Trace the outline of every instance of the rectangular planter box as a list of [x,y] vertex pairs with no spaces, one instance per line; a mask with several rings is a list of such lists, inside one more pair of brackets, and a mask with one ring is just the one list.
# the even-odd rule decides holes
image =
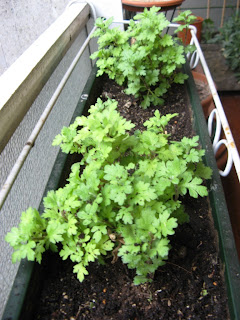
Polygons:
[[[186,83],[187,89],[192,107],[194,128],[200,139],[200,143],[206,151],[205,159],[205,164],[213,169],[213,174],[212,179],[208,181],[209,197],[215,227],[218,233],[220,255],[223,265],[228,297],[229,311],[231,319],[240,319],[240,297],[239,293],[240,287],[240,268],[230,221],[221,182],[207,129],[206,122],[202,110],[200,102],[194,82],[188,65],[186,65],[184,71],[190,76]],[[38,291],[41,281],[41,274],[39,274],[40,265],[27,261],[21,261],[19,269],[15,281],[4,312],[2,320],[34,319],[34,315],[32,315],[34,296]],[[72,122],[78,116],[85,113],[90,105],[94,104],[101,91],[101,79],[96,77],[96,67],[94,67],[82,94],[72,118]],[[46,187],[45,196],[49,190],[57,189],[69,174],[65,169],[74,162],[74,155],[65,155],[60,150]],[[41,213],[43,209],[43,204],[41,204],[39,209]]]

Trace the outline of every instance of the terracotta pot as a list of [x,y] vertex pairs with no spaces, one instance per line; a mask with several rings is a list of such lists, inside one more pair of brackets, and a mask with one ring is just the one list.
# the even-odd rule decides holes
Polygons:
[[[223,145],[221,145],[217,152],[215,156],[218,168],[222,170],[224,170],[225,167],[227,162],[228,154],[226,147]],[[215,107],[212,96],[212,94],[209,94],[205,99],[201,100],[201,103],[203,110],[204,115],[206,120],[207,120],[211,112]],[[201,73],[192,71],[193,77],[195,81],[199,81],[203,82],[207,87],[208,85],[207,79],[205,75]],[[225,139],[225,136],[222,132],[220,139]]]
[[[186,29],[185,29],[182,31],[178,32],[178,37],[182,40],[184,44],[189,44],[191,40],[191,35],[190,30]],[[202,24],[204,19],[201,17],[197,16],[196,19],[197,20],[193,23],[191,25],[195,26],[197,29],[197,33],[196,35],[199,42],[201,41],[201,36]],[[181,24],[181,22],[178,23]]]
[[151,7],[153,6],[160,7],[163,9],[160,11],[164,11],[169,10],[181,5],[184,0],[139,0],[122,0],[122,2],[123,8],[129,11],[139,12],[143,11],[145,7]]
[[[215,107],[214,104],[211,92],[207,97],[202,100],[201,99],[201,104],[203,109],[204,115],[206,119],[208,118],[211,112],[214,108]],[[203,74],[198,72],[192,71],[192,74],[196,84],[197,81],[202,82],[206,85],[204,86],[208,86],[208,82],[206,76]]]

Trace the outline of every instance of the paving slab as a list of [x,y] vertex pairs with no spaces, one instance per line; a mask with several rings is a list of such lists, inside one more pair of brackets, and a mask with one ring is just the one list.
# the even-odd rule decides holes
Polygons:
[[240,82],[238,82],[233,72],[233,71],[230,70],[228,65],[222,53],[222,49],[220,45],[218,44],[201,44],[201,47],[212,76],[215,83],[218,91],[240,91]]

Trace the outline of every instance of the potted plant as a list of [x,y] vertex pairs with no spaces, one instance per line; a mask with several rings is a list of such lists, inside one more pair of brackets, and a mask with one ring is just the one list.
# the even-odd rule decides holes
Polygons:
[[201,41],[201,39],[202,25],[204,20],[202,17],[198,16],[194,16],[190,10],[186,10],[186,11],[180,13],[173,21],[181,24],[183,25],[179,28],[178,29],[178,36],[182,41],[185,44],[189,44],[191,40],[191,34],[189,28],[190,25],[192,25],[196,27],[197,31],[196,35],[199,42]]
[[[196,35],[199,42],[201,39],[202,18],[194,16],[190,10],[188,10],[179,14],[173,21],[182,24],[176,31],[178,37],[186,47],[188,50],[192,36],[188,26],[193,25],[197,28],[197,33]],[[199,95],[204,114],[206,119],[207,119],[214,107],[214,104],[211,92],[208,83],[206,76],[202,73],[198,72],[195,69],[192,73]]]
[[[193,302],[199,308],[205,300],[210,301],[213,293],[213,305],[222,298],[220,305],[224,303],[224,285],[220,285],[221,275],[216,252],[198,255],[200,260],[196,260],[197,253],[202,252],[202,247],[216,248],[213,243],[206,242],[203,235],[210,232],[204,228],[210,225],[209,212],[202,209],[196,215],[197,206],[191,216],[195,222],[194,230],[187,226],[178,234],[178,229],[187,224],[188,216],[182,204],[189,208],[190,196],[194,199],[193,203],[197,205],[199,196],[206,196],[209,188],[211,201],[215,203],[212,210],[215,212],[217,201],[221,202],[221,210],[213,217],[222,237],[220,242],[226,240],[226,231],[229,243],[233,243],[228,230],[223,229],[222,222],[227,223],[226,208],[221,195],[218,200],[213,192],[220,188],[219,174],[214,169],[208,189],[202,179],[210,179],[211,171],[207,166],[215,167],[214,156],[203,151],[198,144],[198,139],[191,130],[189,137],[182,137],[177,141],[171,141],[170,132],[174,134],[181,117],[177,118],[177,113],[161,115],[156,108],[152,109],[153,114],[144,124],[145,130],[140,129],[133,132],[134,124],[121,116],[117,110],[118,103],[110,97],[113,86],[112,81],[108,89],[104,88],[102,95],[107,100],[97,99],[99,92],[99,84],[103,85],[103,78],[94,81],[91,75],[90,82],[91,92],[89,97],[98,101],[89,108],[89,116],[77,117],[68,128],[64,128],[54,141],[55,145],[61,144],[62,151],[78,156],[71,168],[67,183],[55,191],[49,191],[44,199],[44,208],[41,216],[37,210],[31,208],[22,214],[22,220],[18,228],[14,228],[5,238],[15,249],[13,260],[25,258],[41,262],[43,252],[47,249],[59,250],[60,255],[65,261],[69,256],[74,265],[70,265],[78,279],[72,276],[68,279],[66,290],[79,280],[87,284],[86,288],[79,287],[70,298],[69,292],[56,290],[64,303],[53,312],[44,317],[54,319],[64,317],[75,319],[86,317],[94,319],[105,317],[119,319],[141,316],[145,318],[154,319],[159,312],[166,314],[171,311],[171,317],[189,315],[200,312],[191,308]],[[147,59],[143,52],[137,51],[145,60],[144,66],[136,63],[137,69],[126,61],[136,62],[130,48],[137,50],[148,37],[141,32],[141,23],[144,28],[154,21],[158,21],[164,18],[156,14],[157,10],[153,8],[136,17],[140,22],[135,26],[131,21],[128,37],[125,31],[113,30],[109,33],[107,27],[109,21],[98,20],[99,26],[98,30],[100,47],[98,53],[93,58],[100,54],[98,74],[106,67],[110,78],[116,72],[119,82],[123,81],[119,68],[127,68],[126,73],[128,87],[127,92],[134,90],[137,97],[131,97],[131,105],[142,103],[141,116],[148,111],[150,103],[159,105],[166,103],[156,95],[170,88],[160,76],[160,85],[156,79],[159,75],[147,72],[152,61],[155,65],[155,55],[150,54],[151,59]],[[171,266],[174,274],[181,271],[184,276],[184,286],[189,277],[197,288],[197,299],[190,297],[186,304],[184,292],[173,292],[181,277],[173,284],[171,296],[165,294],[165,285],[155,285],[154,272],[163,280],[167,279]],[[233,292],[238,284],[229,269],[230,262],[225,260],[226,278],[230,283],[230,311],[234,316],[238,313]],[[202,131],[205,124],[203,116],[193,109],[195,121],[198,123],[195,129],[199,132],[201,145],[210,151],[210,143],[208,135]],[[169,35],[159,37],[164,51],[166,47],[175,48],[178,54],[174,59],[178,67],[185,62],[181,54],[185,49],[179,49]],[[81,293],[87,296],[88,291],[93,294],[67,314],[64,308],[73,304],[71,299],[76,295],[78,300]],[[134,69],[149,80],[144,89],[140,82],[130,76]],[[170,238],[176,233],[177,252],[173,248],[173,257],[167,263],[167,258],[170,247]],[[188,70],[190,77],[187,83],[191,101],[197,105],[191,75]],[[117,302],[126,291],[131,293],[133,300],[131,305]],[[185,239],[185,243],[192,242],[188,250],[179,239],[179,235],[186,234],[187,229],[191,229],[191,237]],[[199,274],[200,261],[207,262],[211,256],[211,271],[208,264],[202,268],[208,271],[204,276]],[[180,72],[180,75],[170,74],[169,81],[181,82],[187,76]],[[67,273],[65,268],[60,276],[55,264],[51,270],[60,281],[64,282],[63,275]],[[110,252],[113,264],[108,261],[105,269],[93,261],[104,263],[104,258]],[[122,283],[113,277],[110,282],[108,278],[115,265],[119,266],[113,276],[121,275]],[[22,319],[31,318],[30,307],[23,306]],[[6,319],[13,310],[12,301],[17,298],[13,295],[8,305],[5,315]],[[91,274],[96,276],[93,283],[88,283],[86,276],[92,268]],[[165,76],[169,75],[168,60],[159,59],[167,63],[165,69],[161,66]],[[224,256],[234,252],[234,248],[227,253],[224,243],[220,249]],[[165,276],[156,270],[166,262]],[[139,292],[144,298],[144,302],[133,302]],[[171,308],[172,303],[176,304],[181,295],[182,307]],[[133,37],[137,41],[133,44],[126,47],[127,39]],[[227,318],[228,312],[224,306],[219,315]],[[123,113],[130,107],[129,101],[122,106]],[[123,54],[123,61],[116,66],[116,59]],[[205,219],[205,227],[198,229],[198,223]],[[106,279],[100,286],[97,282],[96,277]],[[200,233],[203,238],[196,242],[195,233]],[[231,262],[238,271],[238,266],[233,255]],[[156,36],[152,38],[152,49],[155,53],[154,39],[158,38],[156,30]],[[180,261],[186,261],[190,270],[183,267]],[[134,282],[135,286],[128,282],[123,284],[126,277]],[[221,294],[217,297],[214,290],[220,287]],[[175,126],[166,127],[170,121],[176,121]],[[55,297],[50,296],[51,303],[55,304]],[[118,47],[116,43],[124,46],[123,52]],[[116,289],[115,280],[120,288],[120,292]],[[131,271],[123,268],[125,263]],[[157,306],[155,310],[148,311],[153,306]],[[49,278],[46,287],[51,287]],[[106,298],[109,291],[115,292]],[[218,312],[215,307],[209,312]],[[162,89],[160,92],[156,90],[159,85]],[[53,169],[59,171],[59,164]],[[119,95],[123,94],[121,85]],[[40,280],[31,282],[41,284]],[[208,313],[208,304],[204,304]],[[98,90],[93,98],[93,91]],[[114,39],[112,46],[108,43]],[[186,310],[181,309],[185,303]],[[205,157],[206,164],[201,160]],[[190,260],[190,250],[193,254]],[[59,158],[64,157],[61,152]],[[213,242],[214,236],[210,237]]]
[[214,23],[212,19],[208,18],[206,20],[205,18],[202,24],[202,42],[205,43],[210,43],[215,40],[214,39],[217,33],[216,29],[214,27]]

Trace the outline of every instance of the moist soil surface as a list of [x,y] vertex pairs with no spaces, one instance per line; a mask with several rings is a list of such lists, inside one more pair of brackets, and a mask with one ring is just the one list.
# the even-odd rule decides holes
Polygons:
[[[151,283],[135,286],[132,282],[136,271],[128,269],[119,259],[113,265],[111,256],[107,257],[105,266],[95,262],[88,266],[89,274],[81,284],[72,272],[74,264],[70,261],[62,261],[58,254],[50,253],[45,257],[41,267],[44,273],[44,280],[36,309],[32,319],[67,320],[79,320],[83,319],[108,320],[112,319],[116,320],[179,319],[209,319],[224,320],[228,319],[227,301],[221,266],[217,250],[217,239],[210,213],[207,198],[192,199],[187,196],[183,202],[186,211],[190,217],[190,222],[177,227],[175,234],[171,237],[171,247],[169,258],[165,265],[157,270]],[[173,87],[164,104],[159,109],[162,114],[178,112],[178,116],[172,119],[166,130],[172,135],[172,140],[179,140],[184,136],[193,137],[191,114],[184,87],[180,85]],[[155,113],[156,107],[151,107],[145,110],[139,107],[139,101],[124,94],[123,88],[116,85],[113,81],[109,81],[103,87],[102,98],[110,97],[119,101],[119,110],[122,115],[136,124],[136,129],[144,130],[143,123]]]

